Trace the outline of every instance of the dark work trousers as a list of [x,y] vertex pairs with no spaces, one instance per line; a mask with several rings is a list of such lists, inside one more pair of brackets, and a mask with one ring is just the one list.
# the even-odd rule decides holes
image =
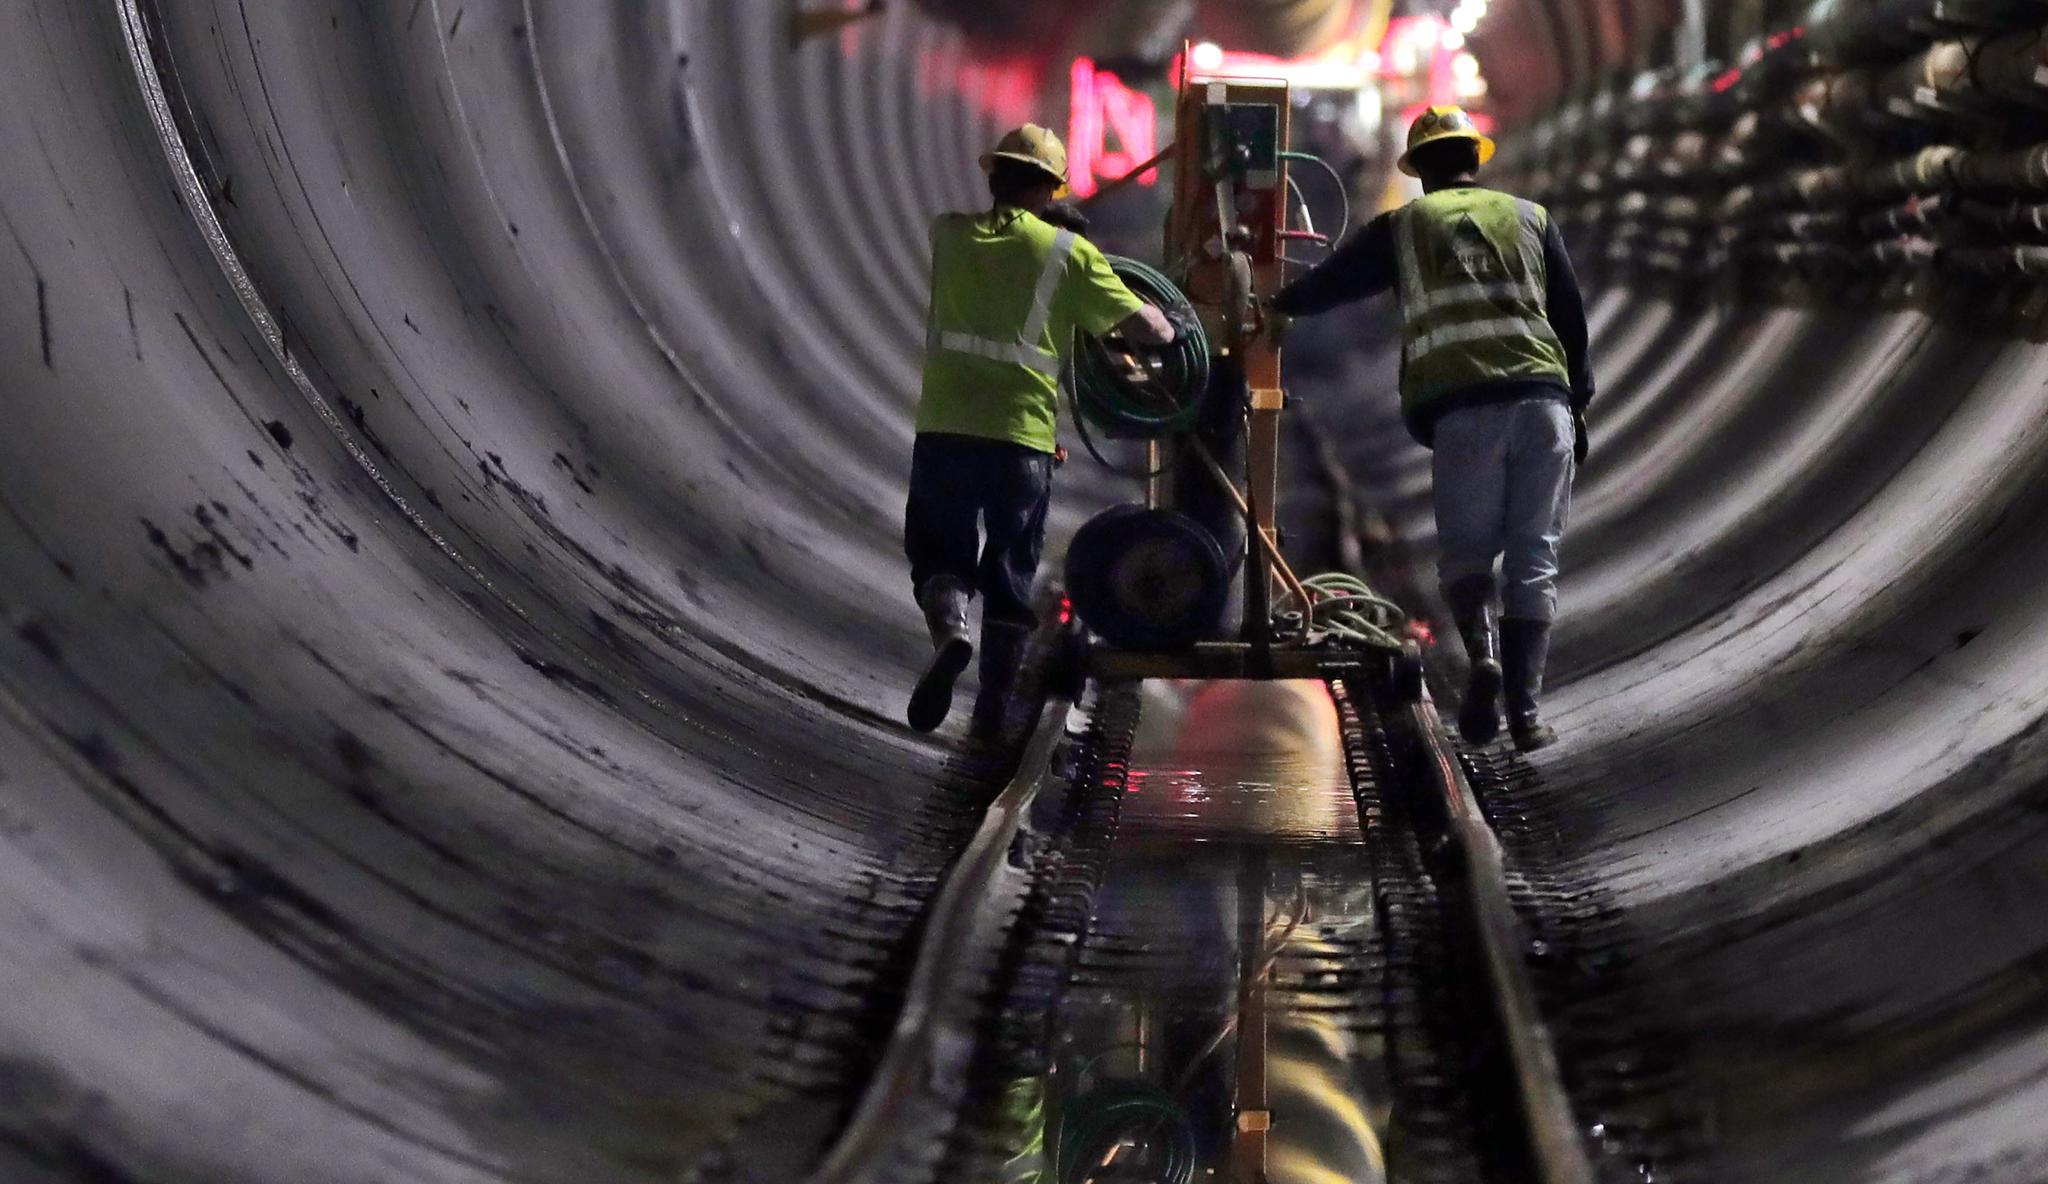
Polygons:
[[914,591],[935,575],[955,575],[983,597],[983,621],[1035,627],[1037,621],[1031,602],[1033,584],[1043,549],[1052,478],[1053,456],[1014,443],[930,432],[915,438],[904,537],[905,550],[911,564]]
[[1439,576],[1446,589],[1469,577],[1492,577],[1496,561],[1501,561],[1503,616],[1547,622],[1556,616],[1560,548],[1566,528],[1575,473],[1573,420],[1569,404],[1561,397],[1538,397],[1464,408],[1446,413],[1436,425],[1434,445],[1434,500],[1441,552]]

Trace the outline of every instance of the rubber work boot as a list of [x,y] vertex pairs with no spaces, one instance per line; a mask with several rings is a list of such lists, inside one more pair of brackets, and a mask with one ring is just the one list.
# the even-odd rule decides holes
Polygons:
[[941,575],[928,579],[917,597],[924,612],[935,654],[911,695],[906,718],[913,729],[928,733],[939,727],[950,713],[955,684],[975,654],[967,620],[968,587],[956,577]]
[[1531,619],[1504,618],[1501,622],[1503,663],[1506,681],[1509,731],[1516,748],[1524,752],[1533,752],[1554,744],[1558,739],[1556,731],[1539,720],[1537,698],[1542,688],[1551,632],[1551,622]]
[[1029,627],[1010,623],[984,621],[982,631],[979,677],[981,686],[973,712],[969,734],[971,740],[982,746],[994,746],[1003,742],[1011,698],[1032,631]]
[[1493,602],[1494,582],[1490,574],[1459,580],[1444,589],[1471,666],[1468,683],[1458,716],[1459,733],[1469,744],[1484,745],[1493,742],[1500,733],[1500,697],[1504,680]]

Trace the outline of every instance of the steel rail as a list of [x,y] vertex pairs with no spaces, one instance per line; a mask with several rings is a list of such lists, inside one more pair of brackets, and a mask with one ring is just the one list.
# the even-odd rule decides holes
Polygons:
[[1509,1061],[1528,1152],[1539,1184],[1594,1184],[1595,1175],[1561,1075],[1555,1045],[1542,1016],[1524,954],[1530,942],[1511,904],[1503,851],[1447,738],[1435,707],[1425,690],[1423,697],[1396,710],[1392,721],[1407,733],[1441,802],[1446,836],[1454,852],[1453,868],[1462,875],[1464,892],[1454,897],[1466,906],[1458,920],[1469,927],[1484,967],[1491,1014],[1499,1022],[1499,1035]]
[[[1500,1038],[1513,1071],[1515,1095],[1530,1160],[1540,1184],[1594,1184],[1595,1176],[1560,1070],[1555,1044],[1543,1019],[1524,955],[1530,941],[1513,907],[1506,876],[1504,849],[1484,816],[1425,685],[1419,697],[1392,710],[1389,723],[1407,733],[1439,800],[1446,838],[1454,851],[1453,867],[1463,874],[1465,915],[1456,919],[1469,927],[1485,970],[1489,1014],[1498,1021]],[[1337,511],[1340,555],[1345,566],[1364,564],[1358,537],[1357,504],[1351,476],[1331,442],[1312,419],[1302,418],[1314,459]]]
[[984,1011],[980,996],[1030,883],[1026,871],[1010,863],[1010,851],[1050,770],[1073,705],[1071,698],[1054,696],[1041,709],[1015,775],[991,806],[972,840],[947,874],[930,910],[901,1011],[881,1061],[847,1125],[807,1184],[874,1184],[901,1179],[891,1172],[907,1157],[933,1158],[959,1108],[975,1046],[975,1032]]

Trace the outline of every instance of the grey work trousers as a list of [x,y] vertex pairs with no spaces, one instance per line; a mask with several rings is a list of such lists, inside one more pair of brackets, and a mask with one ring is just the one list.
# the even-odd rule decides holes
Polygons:
[[1468,577],[1493,574],[1500,561],[1502,612],[1505,617],[1549,621],[1556,616],[1559,549],[1566,526],[1575,467],[1573,419],[1564,398],[1534,397],[1459,409],[1447,413],[1435,424],[1433,465],[1434,505],[1440,544],[1439,577],[1446,588]]

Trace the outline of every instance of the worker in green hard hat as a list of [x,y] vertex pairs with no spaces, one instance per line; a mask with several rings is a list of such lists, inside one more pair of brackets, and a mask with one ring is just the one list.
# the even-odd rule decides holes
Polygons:
[[1471,662],[1471,677],[1459,715],[1460,732],[1472,743],[1489,743],[1498,735],[1503,688],[1511,738],[1524,752],[1546,747],[1557,737],[1539,718],[1538,703],[1557,604],[1559,557],[1575,471],[1586,455],[1585,411],[1595,392],[1582,298],[1558,227],[1540,205],[1480,186],[1476,176],[1496,147],[1459,107],[1431,107],[1414,121],[1400,168],[1422,181],[1425,196],[1370,223],[1269,303],[1281,317],[1319,313],[1393,288],[1404,322],[1401,380],[1402,410],[1412,435],[1434,450],[1434,500],[1441,552],[1439,577]]
[[1027,639],[1037,622],[1030,597],[1043,546],[1051,488],[1059,375],[1075,334],[1120,335],[1135,346],[1170,345],[1177,333],[1165,315],[1127,290],[1098,249],[1070,230],[1056,228],[1039,217],[1067,186],[1067,153],[1055,134],[1034,124],[1010,132],[982,161],[992,201],[987,211],[941,215],[931,228],[932,276],[926,348],[905,526],[913,588],[929,629],[934,654],[910,697],[907,722],[918,731],[934,731],[950,712],[955,683],[975,655],[966,612],[973,597],[982,599],[980,694],[973,713],[971,734],[982,741],[998,739]]

